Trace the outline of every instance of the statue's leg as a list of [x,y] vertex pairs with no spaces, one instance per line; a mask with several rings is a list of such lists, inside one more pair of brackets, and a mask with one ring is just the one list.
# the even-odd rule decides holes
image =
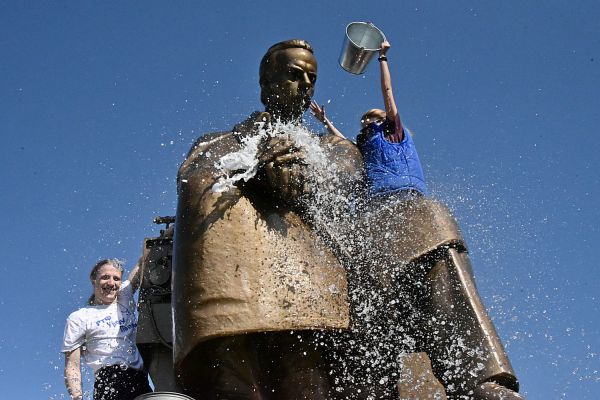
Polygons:
[[263,332],[210,340],[202,344],[186,359],[184,367],[186,371],[184,378],[185,393],[197,399],[208,400],[226,399],[231,400],[299,400],[303,399],[332,400],[329,390],[329,376],[322,356],[318,332],[306,331],[302,332]]
[[444,248],[429,257],[430,268],[419,268],[426,271],[420,303],[422,327],[426,328],[422,337],[425,349],[429,353],[435,373],[444,384],[450,398],[457,396],[469,396],[474,399],[493,399],[497,398],[516,399],[522,398],[518,393],[518,382],[495,329],[482,303],[476,288],[470,263],[466,252],[451,248]]
[[329,378],[322,355],[319,336],[325,334],[317,331],[298,331],[294,332],[275,332],[254,334],[255,345],[260,359],[260,371],[261,381],[266,382],[265,392],[269,392],[269,399],[276,400],[299,400],[303,399],[326,400],[330,399],[329,394]]
[[203,343],[188,356],[180,369],[185,393],[197,399],[208,400],[226,399],[231,400],[256,400],[271,399],[262,390],[263,385],[256,373],[258,369],[257,353],[252,338],[247,335],[212,339]]
[[381,400],[398,400],[397,384],[403,362],[403,353],[414,351],[415,343],[404,326],[397,321],[405,321],[406,311],[398,305],[407,305],[410,301],[399,301],[398,292],[390,285],[396,276],[392,268],[378,268],[379,274],[372,273],[374,266],[386,262],[373,253],[368,265],[360,271],[356,264],[349,272],[349,289],[352,307],[352,329],[333,336],[327,352],[334,380],[332,385],[338,398],[360,400],[374,399]]

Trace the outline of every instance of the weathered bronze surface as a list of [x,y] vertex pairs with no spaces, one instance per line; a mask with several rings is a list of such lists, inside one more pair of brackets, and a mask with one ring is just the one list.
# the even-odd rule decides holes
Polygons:
[[445,389],[432,372],[430,360],[426,353],[420,352],[408,354],[403,360],[403,367],[399,374],[399,379],[397,385],[400,400],[447,400]]
[[[501,342],[478,294],[467,254],[467,247],[449,210],[437,201],[418,196],[401,199],[392,197],[370,201],[362,214],[360,236],[365,250],[356,256],[368,276],[355,273],[351,286],[360,284],[374,288],[366,292],[377,309],[371,313],[372,319],[357,330],[366,332],[365,341],[372,341],[372,346],[389,347],[394,343],[377,337],[380,329],[391,331],[398,329],[406,337],[415,341],[410,350],[426,352],[430,357],[434,372],[448,390],[448,396],[463,396],[477,392],[477,388],[484,382],[493,382],[501,385],[506,392],[518,391],[518,382]],[[388,354],[389,364],[393,365],[393,354]],[[361,325],[361,318],[355,318],[355,325]],[[360,288],[352,291],[365,296]],[[487,392],[493,392],[494,388],[488,385]],[[398,304],[390,309],[389,304]]]
[[[174,311],[174,354],[176,368],[187,386],[192,387],[198,379],[193,370],[197,361],[209,356],[209,352],[200,345],[207,340],[259,332],[347,328],[349,323],[346,274],[339,260],[301,216],[300,196],[307,195],[311,189],[305,185],[306,164],[303,160],[303,154],[284,138],[271,138],[260,155],[261,166],[256,178],[221,194],[211,191],[219,176],[214,164],[221,156],[240,149],[242,138],[257,134],[257,122],[268,122],[272,119],[300,124],[300,117],[309,105],[316,78],[317,64],[310,48],[302,41],[289,41],[273,46],[262,61],[260,71],[261,97],[267,111],[254,114],[229,132],[205,135],[194,145],[178,173],[178,204],[174,245],[173,307]],[[323,145],[329,159],[340,160],[340,185],[351,184],[361,167],[358,152],[350,142],[324,136]],[[219,348],[221,341],[206,344],[209,349]],[[293,348],[287,347],[285,357],[293,357]],[[244,360],[236,359],[242,369]]]
[[[164,311],[165,298],[147,290],[140,294],[149,303],[140,308],[140,325],[146,326],[139,338],[147,346],[152,378],[171,388],[173,368],[186,393],[200,399],[368,399],[426,398],[519,399],[518,383],[502,345],[477,293],[464,239],[448,209],[436,201],[422,197],[392,198],[366,202],[361,196],[362,159],[353,143],[331,136],[319,138],[326,158],[337,165],[336,180],[327,184],[342,198],[353,199],[340,226],[340,215],[329,215],[331,204],[319,204],[322,214],[306,208],[319,189],[309,177],[305,154],[283,135],[276,135],[261,144],[257,176],[220,194],[211,190],[219,175],[215,165],[221,156],[241,149],[244,139],[258,134],[258,123],[281,121],[299,124],[313,94],[318,66],[310,48],[304,41],[286,41],[271,47],[260,64],[261,100],[266,107],[228,131],[203,135],[193,147],[178,171],[178,202],[173,251],[172,289],[174,366],[163,358],[171,338],[162,335],[168,310]],[[168,240],[147,251],[144,278],[150,288],[160,288],[166,276],[159,261],[172,251]],[[149,318],[158,319],[152,329]],[[160,238],[171,239],[168,232]]]

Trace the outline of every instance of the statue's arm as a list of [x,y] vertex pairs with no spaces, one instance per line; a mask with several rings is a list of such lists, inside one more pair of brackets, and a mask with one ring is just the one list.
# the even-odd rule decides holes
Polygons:
[[363,163],[362,156],[356,145],[350,140],[331,135],[320,138],[322,148],[324,149],[329,160],[336,163],[337,170],[339,175],[338,177],[342,185],[349,185],[362,184],[363,174]]
[[81,400],[83,396],[81,378],[81,369],[80,365],[81,353],[80,347],[74,350],[65,353],[65,365],[64,374],[65,384],[71,399],[74,400]]
[[226,209],[241,196],[240,191],[234,187],[223,193],[213,192],[213,186],[219,181],[223,173],[218,167],[218,161],[226,154],[240,150],[240,144],[231,132],[206,135],[195,145],[179,169],[177,189],[178,193],[178,208],[175,227],[176,231],[204,229],[212,222],[219,218]]

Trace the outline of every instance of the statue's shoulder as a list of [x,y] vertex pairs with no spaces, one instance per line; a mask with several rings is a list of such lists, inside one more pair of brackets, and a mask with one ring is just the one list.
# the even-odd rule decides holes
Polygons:
[[362,170],[362,156],[357,146],[350,140],[333,135],[324,135],[319,138],[322,147],[331,159],[336,160],[339,166],[351,170]]
[[194,142],[189,151],[186,158],[190,158],[194,153],[198,151],[198,149],[204,149],[210,146],[216,142],[226,139],[228,137],[233,137],[232,131],[223,131],[219,132],[214,132],[206,133],[201,136]]
[[192,146],[186,157],[187,160],[196,153],[205,151],[216,144],[233,140],[240,143],[243,137],[249,134],[254,134],[257,122],[260,122],[266,113],[257,111],[255,111],[245,120],[237,124],[230,131],[225,131],[206,133],[199,137]]
[[264,119],[264,112],[254,112],[245,120],[235,125],[232,130],[216,132],[206,133],[199,137],[193,144],[179,170],[180,177],[190,171],[201,167],[205,169],[210,169],[214,168],[215,160],[226,154],[236,150],[240,147],[244,137],[255,133],[257,125]]
[[237,142],[232,132],[228,131],[207,133],[198,138],[191,147],[184,161],[180,166],[178,173],[178,180],[201,167],[211,169],[214,167],[214,157],[220,157],[226,152],[228,148],[232,148]]
[[319,137],[321,145],[330,146],[339,146],[349,150],[350,151],[354,151],[359,152],[358,148],[355,143],[348,139],[339,137],[331,134],[327,134]]

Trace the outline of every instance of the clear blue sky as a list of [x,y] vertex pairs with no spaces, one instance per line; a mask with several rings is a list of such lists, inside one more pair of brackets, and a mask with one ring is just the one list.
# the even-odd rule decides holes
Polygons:
[[59,352],[65,317],[84,302],[91,289],[86,275],[94,261],[106,257],[126,258],[130,267],[141,251],[143,237],[156,235],[153,216],[175,214],[175,174],[192,142],[204,132],[227,129],[259,107],[258,60],[272,43],[289,38],[305,38],[313,44],[320,65],[315,99],[327,101],[330,118],[350,137],[356,134],[359,116],[368,108],[381,107],[376,67],[359,77],[344,72],[337,64],[346,23],[371,20],[384,31],[392,45],[389,55],[397,99],[403,119],[413,130],[432,193],[453,208],[469,244],[478,286],[529,399],[596,399],[600,397],[600,273],[596,248],[600,242],[599,168],[600,3],[593,1],[366,1],[231,1],[125,2],[103,1],[4,1],[0,4],[0,85],[1,179],[0,206],[3,213],[0,313],[3,320],[0,338],[0,399],[59,399],[66,394],[62,380],[63,357]]

